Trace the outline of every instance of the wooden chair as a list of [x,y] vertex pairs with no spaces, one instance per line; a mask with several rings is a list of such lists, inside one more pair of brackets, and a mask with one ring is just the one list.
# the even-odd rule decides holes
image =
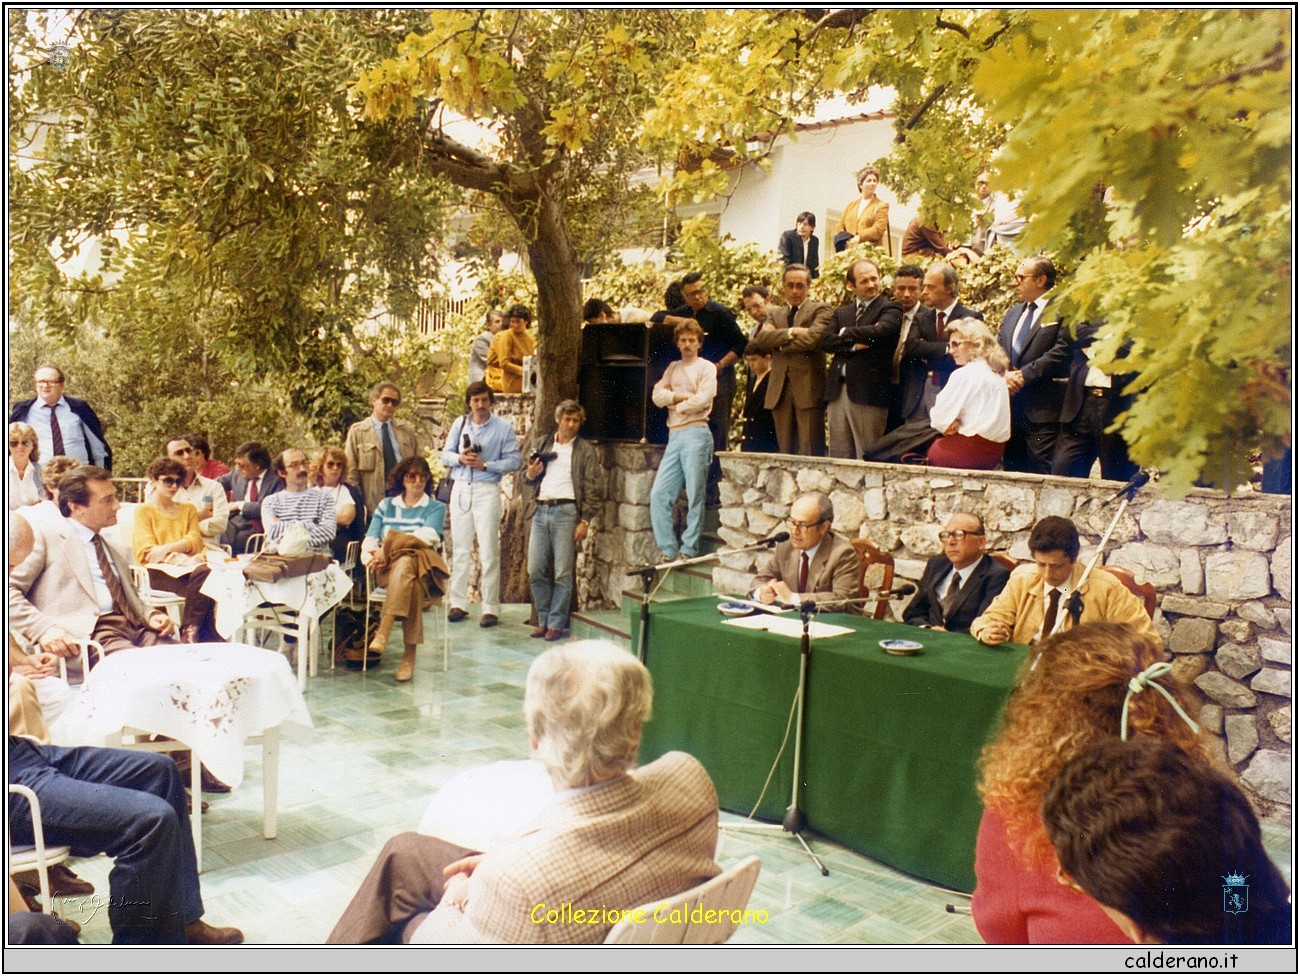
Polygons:
[[[851,539],[851,544],[857,553],[859,569],[859,579],[858,598],[869,598],[871,589],[886,590],[892,589],[895,571],[893,555],[881,552],[869,539]],[[884,620],[888,607],[888,599],[882,598],[877,601],[873,615],[875,620]],[[872,585],[867,581],[867,575],[873,565],[879,565],[883,567],[880,580]]]
[[40,803],[35,793],[28,787],[17,784],[9,784],[8,793],[22,795],[27,799],[30,809],[34,844],[14,846],[10,842],[8,864],[8,872],[10,876],[34,869],[38,874],[42,908],[49,914],[58,915],[51,898],[48,868],[65,861],[70,855],[70,847],[65,845],[47,847],[45,843]]
[[[698,907],[702,912],[744,912],[761,869],[759,857],[750,857],[707,882],[678,895],[643,905],[613,927],[605,938],[605,944],[664,944],[713,945],[725,943],[739,925],[734,921],[692,922],[689,916]],[[681,910],[684,905],[690,905],[688,917],[680,921],[660,920],[673,909]],[[643,921],[639,924],[633,920],[637,911],[642,913]],[[657,909],[661,918],[654,917]]]
[[1122,567],[1110,565],[1099,566],[1095,570],[1107,572],[1122,582],[1128,590],[1142,601],[1149,618],[1153,618],[1157,600],[1157,595],[1154,585],[1149,582],[1138,584],[1132,572]]
[[1020,563],[1006,552],[988,552],[987,554],[994,560],[1009,570],[1014,571]]

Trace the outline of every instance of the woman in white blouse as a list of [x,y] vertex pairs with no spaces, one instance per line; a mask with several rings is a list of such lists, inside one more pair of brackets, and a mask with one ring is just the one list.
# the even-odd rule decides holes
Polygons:
[[930,465],[954,468],[992,470],[1001,463],[1004,447],[1011,435],[1011,415],[1008,389],[1003,378],[1010,362],[985,323],[966,317],[949,323],[946,330],[949,351],[959,368],[952,373],[930,412],[931,425],[943,435],[930,446],[927,455]]
[[36,463],[39,459],[39,448],[37,435],[33,428],[24,423],[10,423],[9,428],[9,484],[8,506],[11,510],[36,504],[46,498]]

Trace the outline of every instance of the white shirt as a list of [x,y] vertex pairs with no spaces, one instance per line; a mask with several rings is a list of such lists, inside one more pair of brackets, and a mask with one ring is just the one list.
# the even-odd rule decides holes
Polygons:
[[11,510],[36,504],[43,499],[37,489],[35,479],[36,465],[29,460],[27,467],[23,475],[19,475],[12,457],[9,458],[9,493],[8,506]]
[[930,412],[931,426],[942,434],[955,420],[959,421],[958,433],[964,436],[979,436],[996,443],[1006,443],[1011,437],[1011,420],[1010,399],[1004,378],[995,374],[984,360],[976,359],[952,373],[946,386],[940,391]]
[[[65,456],[73,457],[87,464],[102,466],[106,455],[106,447],[82,422],[62,395],[55,405],[54,413],[58,420]],[[51,412],[43,400],[38,396],[27,414],[26,423],[36,431],[42,457],[48,459],[55,456],[50,418]]]
[[[81,523],[73,519],[67,519],[68,523],[82,543],[91,574],[99,611],[102,614],[111,613],[114,608],[111,594],[102,572],[93,539],[95,533]],[[109,561],[110,567],[116,569],[110,554]]]
[[1012,349],[1019,345],[1022,349],[1028,345],[1032,335],[1032,331],[1040,317],[1047,303],[1046,294],[1029,303],[1031,310],[1027,314],[1022,310],[1021,317],[1017,322],[1015,329],[1012,335]]
[[557,456],[548,463],[540,484],[538,494],[538,500],[575,500],[576,496],[572,478],[572,460],[574,440],[570,440],[567,444],[561,444],[557,441],[553,442],[552,450]]

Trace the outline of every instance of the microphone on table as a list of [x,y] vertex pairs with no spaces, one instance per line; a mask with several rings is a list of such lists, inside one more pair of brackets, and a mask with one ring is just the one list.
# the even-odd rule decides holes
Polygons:
[[892,589],[879,591],[871,599],[896,599],[914,594],[917,589],[915,584],[909,582],[905,582]]

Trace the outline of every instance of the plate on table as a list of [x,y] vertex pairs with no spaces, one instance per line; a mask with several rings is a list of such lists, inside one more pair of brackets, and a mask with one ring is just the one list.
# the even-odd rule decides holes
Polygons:
[[896,639],[881,640],[879,644],[887,653],[897,656],[908,656],[915,655],[923,648],[923,644],[915,641]]
[[746,603],[736,602],[725,602],[718,604],[718,609],[725,615],[735,617],[745,616],[755,612],[754,608],[750,605]]

